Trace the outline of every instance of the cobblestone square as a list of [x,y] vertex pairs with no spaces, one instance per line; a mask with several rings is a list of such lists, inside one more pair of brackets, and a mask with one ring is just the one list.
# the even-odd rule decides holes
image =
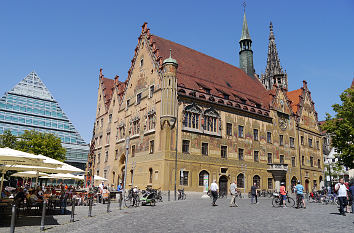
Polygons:
[[[186,201],[166,201],[159,203],[154,207],[144,206],[137,208],[125,208],[119,211],[117,203],[112,203],[112,213],[106,213],[106,205],[99,204],[93,207],[93,217],[87,218],[88,207],[76,207],[75,223],[70,223],[70,215],[56,215],[52,217],[48,216],[47,220],[51,219],[51,225],[46,225],[46,232],[232,232],[343,232],[354,232],[354,215],[349,213],[346,217],[338,215],[338,211],[336,205],[325,205],[314,203],[308,203],[307,209],[283,208],[272,208],[271,199],[260,199],[258,204],[250,204],[250,199],[238,199],[239,207],[229,207],[229,199],[222,198],[217,201],[218,206],[212,207],[210,199],[203,199],[198,195],[189,195]],[[22,226],[16,228],[16,232],[39,232],[39,225],[40,219],[31,220],[36,222],[36,226]],[[9,232],[9,227],[1,227],[0,232]]]

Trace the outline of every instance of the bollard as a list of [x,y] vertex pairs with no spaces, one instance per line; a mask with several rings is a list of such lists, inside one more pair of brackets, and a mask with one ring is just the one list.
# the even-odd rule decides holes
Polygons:
[[107,209],[107,213],[111,212],[110,209],[111,199],[109,194],[108,200]]
[[122,207],[122,192],[120,192],[119,195],[119,200],[120,198],[119,204],[119,208],[121,211]]
[[168,201],[170,201],[170,190],[168,190]]
[[92,200],[93,202],[92,197],[90,197],[89,202],[89,210],[88,217],[92,217]]
[[75,204],[76,200],[74,199],[72,199],[72,206],[71,217],[70,222],[74,222],[75,208],[76,202]]
[[16,212],[16,204],[13,204],[12,207],[12,213],[11,220],[10,233],[14,233],[15,232],[15,228]]
[[40,231],[44,231],[45,221],[46,204],[46,202],[44,199],[43,204],[42,213],[41,222]]

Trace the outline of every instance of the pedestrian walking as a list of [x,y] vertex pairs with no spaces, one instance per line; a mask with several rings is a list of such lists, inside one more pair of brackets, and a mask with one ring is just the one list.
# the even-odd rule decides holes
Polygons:
[[346,208],[347,204],[347,189],[343,179],[342,177],[337,185],[336,183],[335,190],[338,194],[338,199],[340,206],[339,211],[341,215],[346,216],[344,209]]
[[354,197],[354,181],[353,181],[350,186],[349,189],[348,195],[349,199],[351,202],[351,206],[352,214],[354,214],[354,199],[353,201]]
[[210,189],[213,199],[212,206],[217,206],[216,203],[217,198],[218,194],[218,189],[219,189],[217,184],[215,179],[212,184],[211,182]]
[[238,207],[237,203],[236,202],[236,197],[237,189],[236,182],[232,182],[230,186],[230,190],[231,198],[230,207]]
[[257,185],[255,182],[254,184],[251,188],[251,204],[253,204],[253,200],[255,199],[255,204],[259,203],[258,202],[257,197]]
[[287,199],[286,193],[286,189],[285,184],[284,182],[281,182],[280,190],[280,194],[282,199],[281,198],[282,202],[282,206],[283,208],[287,208],[285,204]]

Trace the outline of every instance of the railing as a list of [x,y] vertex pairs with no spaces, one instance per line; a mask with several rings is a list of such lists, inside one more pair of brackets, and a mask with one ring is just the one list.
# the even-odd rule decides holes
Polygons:
[[288,165],[286,164],[269,164],[269,166],[268,170],[273,171],[287,171],[288,169]]

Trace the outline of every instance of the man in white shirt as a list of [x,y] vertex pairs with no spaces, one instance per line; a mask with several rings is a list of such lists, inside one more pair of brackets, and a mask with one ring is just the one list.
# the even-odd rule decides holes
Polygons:
[[344,209],[346,207],[347,203],[347,189],[345,183],[344,185],[344,181],[341,177],[338,184],[336,184],[335,189],[336,192],[337,190],[338,195],[337,195],[340,206],[339,210],[341,215],[346,216]]
[[210,189],[213,199],[212,206],[218,206],[215,203],[217,199],[218,193],[218,188],[219,190],[217,183],[216,185],[216,181],[215,179],[211,185],[210,184]]
[[234,182],[232,182],[230,186],[230,190],[231,198],[230,207],[238,207],[237,203],[236,202],[236,196],[237,190],[236,181]]

